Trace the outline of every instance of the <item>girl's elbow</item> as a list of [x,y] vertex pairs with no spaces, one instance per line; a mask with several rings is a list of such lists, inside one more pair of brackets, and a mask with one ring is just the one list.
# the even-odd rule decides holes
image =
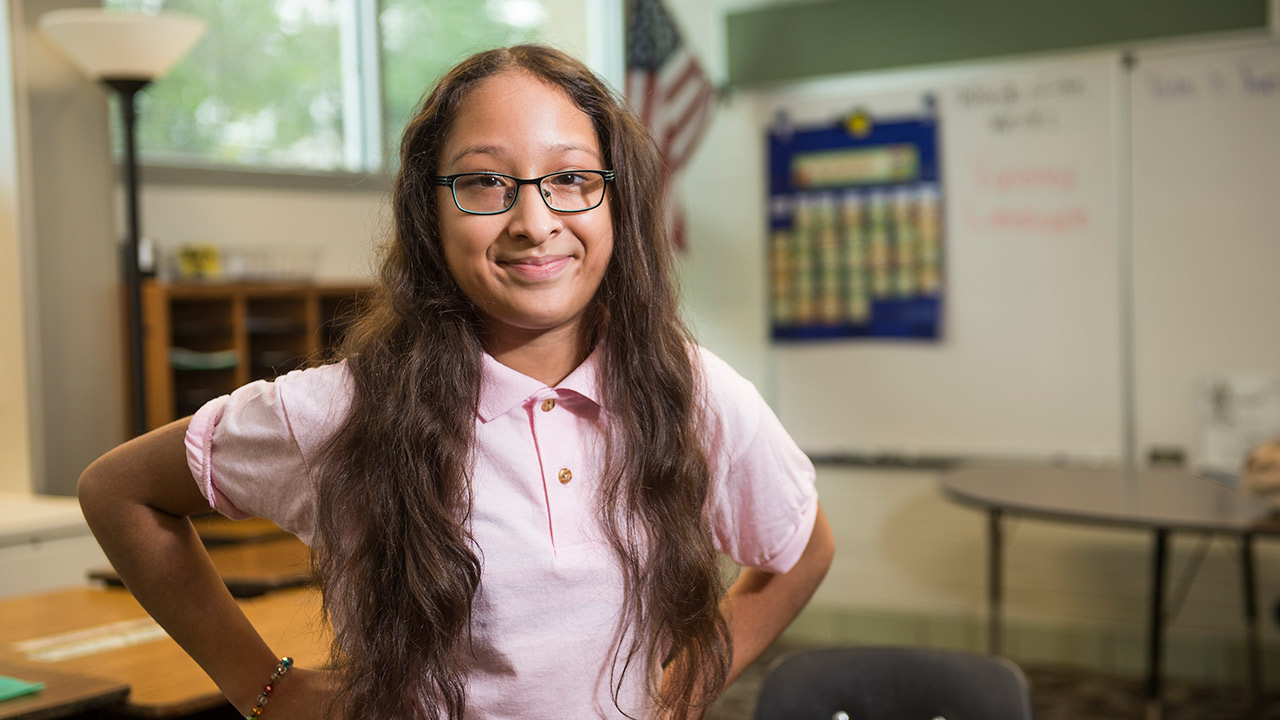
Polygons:
[[81,509],[87,520],[92,521],[92,516],[108,503],[111,497],[112,475],[107,457],[103,456],[91,463],[79,476],[77,484],[77,496]]
[[820,551],[819,561],[824,570],[828,569],[833,562],[835,553],[835,543],[834,538],[829,528],[825,528],[824,539]]
[[806,569],[806,575],[812,578],[812,583],[816,586],[824,579],[834,559],[835,545],[833,534],[824,514],[819,506],[818,514],[806,548],[802,557],[802,562]]

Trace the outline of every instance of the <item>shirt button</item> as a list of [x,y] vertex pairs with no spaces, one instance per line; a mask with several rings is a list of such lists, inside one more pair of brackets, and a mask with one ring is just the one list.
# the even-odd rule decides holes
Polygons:
[[547,399],[542,402],[541,406],[542,412],[548,412],[552,410],[556,405],[556,399]]
[[568,484],[572,479],[572,474],[569,468],[563,468],[559,471],[558,476],[559,482],[562,484]]

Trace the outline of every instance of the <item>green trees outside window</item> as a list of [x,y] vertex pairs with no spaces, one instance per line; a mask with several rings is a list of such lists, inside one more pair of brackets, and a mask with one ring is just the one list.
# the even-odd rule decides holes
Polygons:
[[182,166],[256,168],[273,170],[378,172],[394,165],[398,137],[424,90],[443,70],[465,55],[485,47],[542,39],[552,19],[545,0],[105,0],[108,8],[142,12],[175,11],[203,17],[209,24],[207,34],[187,58],[139,95],[139,147],[145,163]]

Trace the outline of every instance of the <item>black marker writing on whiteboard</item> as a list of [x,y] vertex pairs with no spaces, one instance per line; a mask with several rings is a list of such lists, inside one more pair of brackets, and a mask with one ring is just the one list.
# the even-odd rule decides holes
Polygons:
[[1280,67],[1267,67],[1253,64],[1246,59],[1239,62],[1238,71],[1242,86],[1246,94],[1257,96],[1275,96],[1280,95]]

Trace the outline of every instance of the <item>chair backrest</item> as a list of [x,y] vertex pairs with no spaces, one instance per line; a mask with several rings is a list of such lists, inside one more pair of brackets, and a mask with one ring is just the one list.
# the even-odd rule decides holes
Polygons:
[[769,671],[759,696],[753,720],[986,720],[1032,720],[1029,684],[1021,670],[1012,662],[996,656],[930,648],[902,647],[852,647],[808,650],[785,656]]

